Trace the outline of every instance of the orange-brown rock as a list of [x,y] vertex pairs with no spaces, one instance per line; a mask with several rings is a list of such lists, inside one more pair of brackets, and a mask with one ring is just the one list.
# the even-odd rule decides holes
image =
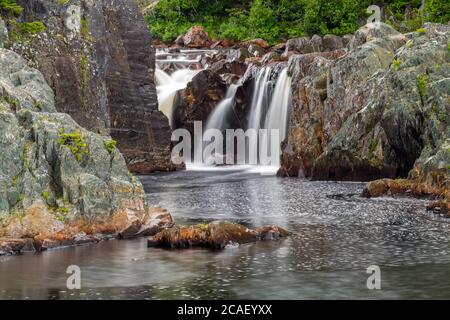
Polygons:
[[268,226],[252,230],[242,225],[224,221],[218,221],[208,224],[202,224],[191,226],[176,226],[164,230],[158,234],[148,239],[148,247],[158,247],[176,249],[200,247],[215,249],[222,249],[229,245],[236,245],[254,242],[261,240],[276,240],[289,235],[289,232],[277,226]]
[[183,38],[184,45],[190,48],[206,48],[210,46],[211,44],[208,33],[204,30],[204,27],[200,26],[195,26],[191,27]]

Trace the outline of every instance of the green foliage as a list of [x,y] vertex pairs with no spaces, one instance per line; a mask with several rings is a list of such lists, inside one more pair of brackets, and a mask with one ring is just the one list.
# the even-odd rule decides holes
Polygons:
[[33,22],[26,22],[20,23],[18,24],[20,33],[24,35],[31,35],[41,33],[45,31],[46,29],[45,25],[41,22],[39,21],[35,21]]
[[21,14],[23,10],[21,6],[17,4],[15,0],[0,0],[0,14],[7,16],[17,16]]
[[400,67],[402,63],[402,61],[397,59],[395,59],[392,64],[394,70],[397,71]]
[[67,5],[69,1],[70,0],[58,0],[58,4],[62,6]]
[[419,94],[422,96],[420,97],[424,97],[426,90],[427,83],[429,79],[428,75],[425,74],[417,76],[417,84],[419,92]]
[[367,0],[219,0],[210,1],[192,0],[160,0],[147,15],[149,27],[155,37],[166,42],[174,40],[178,36],[185,33],[192,25],[203,25],[212,38],[227,38],[240,41],[256,38],[263,38],[271,43],[305,35],[319,34],[323,35],[330,33],[340,35],[352,33],[365,24],[368,16],[366,10],[369,5],[376,4],[382,8],[386,20],[403,31],[413,31],[421,27],[424,21],[440,22],[446,24],[450,19],[450,2],[446,0],[427,0],[424,8],[422,8],[422,0],[379,0],[374,2]]
[[104,143],[106,149],[110,154],[114,152],[116,148],[117,144],[117,141],[113,139],[106,141]]
[[420,28],[416,30],[417,33],[421,35],[426,34],[426,29],[424,28]]
[[81,132],[77,131],[72,133],[65,133],[64,130],[61,130],[59,136],[59,141],[58,139],[59,144],[68,147],[79,162],[81,162],[85,156],[89,154],[89,150],[87,145],[84,140]]

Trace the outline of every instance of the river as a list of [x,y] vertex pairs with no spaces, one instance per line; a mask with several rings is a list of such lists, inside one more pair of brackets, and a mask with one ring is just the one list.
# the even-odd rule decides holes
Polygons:
[[[348,299],[450,298],[450,224],[424,212],[424,201],[408,198],[394,199],[390,198],[366,199],[358,197],[365,184],[359,183],[312,182],[296,179],[283,179],[275,177],[272,168],[232,167],[209,169],[194,167],[184,172],[164,173],[141,177],[147,193],[149,203],[162,206],[170,211],[178,223],[187,224],[223,219],[234,221],[253,227],[269,224],[277,224],[293,232],[293,236],[281,241],[270,241],[228,248],[222,251],[147,249],[145,239],[103,242],[99,244],[59,249],[40,253],[0,258],[0,298],[5,299]],[[68,290],[66,268],[75,264],[81,268],[81,290]],[[367,268],[373,265],[379,266],[381,271],[381,290],[368,290],[366,283],[368,277]]]

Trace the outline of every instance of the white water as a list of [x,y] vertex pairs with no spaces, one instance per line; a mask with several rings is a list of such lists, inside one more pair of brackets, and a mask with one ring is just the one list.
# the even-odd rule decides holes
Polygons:
[[[279,129],[279,141],[275,141],[278,145],[280,149],[279,151],[281,155],[281,144],[287,135],[287,128],[292,97],[291,90],[291,79],[288,74],[288,68],[283,69],[278,78],[269,109],[266,116],[264,128],[269,132],[274,129]],[[271,145],[272,141],[268,140],[266,135],[262,142],[262,143],[267,145],[269,150],[271,150]],[[277,161],[274,165],[280,167],[280,157],[276,157]]]
[[249,129],[254,129],[259,130],[261,127],[261,120],[265,103],[267,103],[268,96],[269,90],[269,79],[272,71],[272,67],[266,67],[261,70],[256,79],[253,96],[252,99],[250,115],[248,126]]
[[217,129],[221,130],[226,129],[224,127],[226,120],[232,109],[234,105],[236,92],[239,86],[232,83],[228,89],[225,98],[217,105],[213,111],[209,116],[206,125],[206,130],[211,129]]
[[155,69],[155,77],[157,93],[159,105],[159,110],[164,113],[169,120],[169,122],[172,126],[173,110],[173,105],[175,96],[178,91],[186,88],[187,85],[192,79],[200,70],[183,69],[176,71],[171,75],[169,75],[165,72],[159,69]]

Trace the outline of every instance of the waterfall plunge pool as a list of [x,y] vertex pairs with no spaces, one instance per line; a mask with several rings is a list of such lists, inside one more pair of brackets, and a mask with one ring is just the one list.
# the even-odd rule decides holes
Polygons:
[[[364,187],[362,183],[309,182],[296,179],[276,178],[270,168],[236,167],[212,168],[198,167],[185,172],[165,173],[142,177],[150,203],[168,208],[178,223],[187,224],[223,219],[239,222],[254,227],[266,224],[277,224],[294,232],[293,236],[282,241],[261,242],[227,249],[222,251],[147,249],[145,239],[103,242],[99,244],[54,250],[42,253],[0,258],[0,298],[5,299],[281,299],[439,298],[450,298],[450,224],[435,221],[424,211],[424,202],[416,199],[363,199],[358,196]],[[69,291],[66,287],[66,268],[73,264],[81,266],[82,290]],[[367,267],[377,264],[381,269],[381,290],[367,290]]]

